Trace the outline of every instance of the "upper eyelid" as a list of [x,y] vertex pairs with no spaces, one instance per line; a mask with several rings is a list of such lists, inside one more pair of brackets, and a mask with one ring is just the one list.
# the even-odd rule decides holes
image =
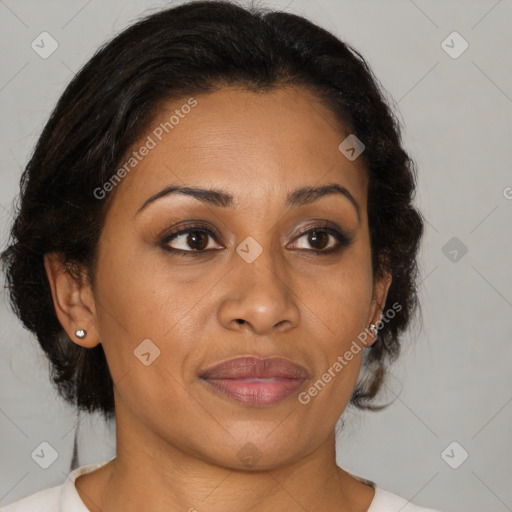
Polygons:
[[[198,231],[203,232],[215,239],[218,244],[218,236],[215,231],[215,230],[209,227],[200,225],[192,225],[190,226],[185,226],[175,232],[165,236],[162,242],[167,244],[179,236],[189,232]],[[350,241],[352,237],[348,235],[345,231],[328,225],[313,225],[300,230],[300,232],[295,236],[293,240],[299,239],[316,229],[317,230],[323,230],[334,237],[333,231]],[[207,252],[205,251],[185,251],[188,252]],[[342,241],[337,240],[339,244]],[[183,249],[175,249],[179,251]]]
[[[187,233],[193,231],[202,231],[209,234],[213,236],[218,236],[214,229],[206,226],[198,225],[194,225],[190,226],[185,226],[181,228],[174,232],[168,234],[164,234],[164,239],[171,239],[184,233]],[[331,231],[335,231],[347,236],[344,230],[339,229],[328,225],[313,225],[300,230],[297,236],[301,236],[315,229],[320,230]]]

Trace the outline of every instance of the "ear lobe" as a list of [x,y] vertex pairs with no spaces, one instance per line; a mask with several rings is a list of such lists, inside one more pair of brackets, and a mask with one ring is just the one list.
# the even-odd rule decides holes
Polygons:
[[[59,321],[71,340],[77,344],[86,348],[91,348],[99,344],[100,340],[95,323],[95,306],[90,285],[85,276],[85,270],[78,275],[73,275],[58,253],[49,253],[44,256],[44,264],[50,287],[55,311]],[[87,333],[85,337],[79,339],[74,332],[79,330],[83,330]]]

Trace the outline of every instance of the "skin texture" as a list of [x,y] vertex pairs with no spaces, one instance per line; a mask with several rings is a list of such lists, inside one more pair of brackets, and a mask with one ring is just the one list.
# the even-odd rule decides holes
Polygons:
[[[306,367],[312,376],[299,391],[307,390],[327,370],[371,322],[378,323],[390,281],[389,276],[373,280],[367,213],[367,176],[361,159],[350,162],[337,148],[349,133],[342,131],[329,110],[308,90],[289,87],[258,93],[231,87],[196,97],[197,104],[117,186],[100,239],[93,284],[72,278],[56,255],[47,255],[45,263],[59,320],[73,341],[88,348],[102,342],[115,386],[117,450],[115,461],[75,481],[81,497],[91,511],[138,510],[257,511],[366,511],[375,491],[335,465],[335,425],[350,399],[361,367],[362,350],[306,405],[299,402],[296,394],[274,405],[255,409],[219,394],[198,378],[201,371],[217,362],[240,356],[283,356]],[[205,254],[182,256],[165,251],[164,235],[182,228],[187,220],[217,231],[219,237],[204,239]],[[162,198],[136,213],[148,198],[171,184],[220,189],[235,196],[232,208],[204,204],[195,198],[176,193]],[[359,205],[360,219],[353,204],[345,196],[332,194],[300,208],[285,207],[286,194],[300,187],[333,184],[346,187]],[[325,250],[338,244],[333,236],[312,240],[298,230],[318,225],[318,221],[331,221],[352,238],[351,244],[330,255],[314,254],[313,249]],[[134,356],[134,349],[147,338],[160,349],[160,356],[147,366]],[[249,264],[235,250],[247,237],[253,237],[264,251]],[[166,120],[185,100],[164,105],[150,127]],[[237,453],[244,447],[259,454],[257,462],[249,468]],[[190,251],[204,242],[188,245],[186,235],[168,242],[172,247]],[[75,329],[88,330],[83,341],[74,336]]]

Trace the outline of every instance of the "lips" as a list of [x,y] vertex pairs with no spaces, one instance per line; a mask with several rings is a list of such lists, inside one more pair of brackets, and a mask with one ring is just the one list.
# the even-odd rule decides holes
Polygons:
[[205,370],[200,376],[211,388],[235,400],[254,407],[271,405],[285,399],[299,389],[304,382],[309,378],[309,374],[305,368],[300,365],[280,357],[274,357],[262,359],[254,357],[242,357],[229,360],[218,364]]
[[308,377],[307,371],[301,366],[281,357],[276,357],[261,359],[254,357],[240,357],[220,363],[206,370],[200,377],[210,379],[247,379],[256,378],[260,379],[269,378],[280,378],[299,379]]

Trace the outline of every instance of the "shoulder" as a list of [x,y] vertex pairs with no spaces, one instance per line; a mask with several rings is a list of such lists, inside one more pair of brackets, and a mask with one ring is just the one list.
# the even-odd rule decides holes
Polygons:
[[377,486],[375,488],[375,495],[370,507],[367,512],[440,512],[440,511],[428,508],[420,507],[415,505],[409,501],[391,492],[385,490]]
[[1,509],[2,512],[55,512],[60,510],[61,493],[63,485],[57,486],[41,490],[6,506]]
[[115,458],[116,457],[97,463],[91,464],[74,469],[68,476],[63,484],[38,491],[28,496],[6,506],[1,508],[0,512],[89,512],[79,495],[74,483],[78,476],[91,472],[103,466]]

